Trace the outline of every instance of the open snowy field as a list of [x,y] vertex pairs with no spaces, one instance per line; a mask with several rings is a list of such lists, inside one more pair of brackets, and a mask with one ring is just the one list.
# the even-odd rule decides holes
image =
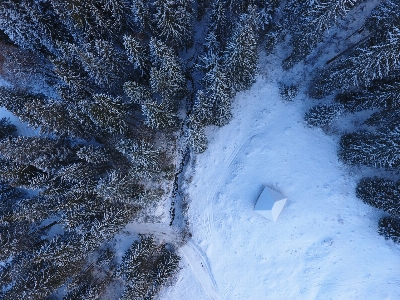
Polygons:
[[[203,263],[205,272],[196,272],[185,259],[175,285],[164,290],[160,298],[164,300],[188,299],[192,300],[219,299],[233,300],[296,299],[397,299],[400,294],[400,248],[377,234],[377,222],[382,213],[364,204],[356,198],[354,192],[357,179],[349,175],[348,168],[338,161],[336,153],[337,141],[320,130],[308,128],[302,120],[306,105],[303,101],[281,102],[277,85],[260,77],[251,90],[240,94],[234,100],[234,118],[228,126],[209,130],[210,145],[206,152],[198,156],[188,190],[191,199],[189,213],[193,241],[205,255],[207,261]],[[263,185],[271,186],[289,198],[288,202],[275,224],[252,211]]]

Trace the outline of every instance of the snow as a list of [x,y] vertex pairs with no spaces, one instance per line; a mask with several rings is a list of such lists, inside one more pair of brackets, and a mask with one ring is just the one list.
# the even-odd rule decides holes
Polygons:
[[[324,134],[320,129],[310,128],[304,124],[303,116],[309,104],[303,94],[292,102],[283,102],[279,96],[278,84],[260,76],[251,90],[238,94],[234,100],[234,118],[229,124],[221,128],[210,128],[208,134],[210,141],[207,151],[197,156],[185,188],[191,199],[188,214],[192,236],[191,242],[202,256],[204,272],[192,267],[196,260],[201,261],[193,255],[183,255],[182,270],[178,275],[175,284],[163,290],[159,298],[163,300],[184,299],[198,300],[211,299],[368,299],[397,299],[400,292],[400,269],[400,248],[377,234],[377,222],[383,213],[364,204],[354,196],[355,186],[361,175],[351,174],[348,168],[337,160],[337,137]],[[269,186],[279,191],[289,199],[277,221],[272,223],[255,212],[253,208],[264,185]]]

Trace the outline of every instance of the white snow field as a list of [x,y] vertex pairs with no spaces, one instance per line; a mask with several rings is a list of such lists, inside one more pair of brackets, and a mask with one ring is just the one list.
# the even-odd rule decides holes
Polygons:
[[[203,253],[201,265],[204,272],[193,266],[197,255],[183,255],[182,268],[174,285],[163,289],[160,300],[193,300],[222,299],[226,300],[307,299],[400,299],[400,247],[378,235],[377,222],[383,213],[364,204],[355,197],[355,186],[359,178],[349,174],[349,169],[337,160],[337,137],[328,136],[319,129],[308,128],[302,119],[307,105],[300,98],[293,102],[283,102],[280,98],[277,84],[269,82],[260,76],[252,89],[236,96],[233,103],[234,117],[230,124],[220,128],[214,128],[209,131],[210,144],[206,152],[199,155],[193,169],[193,176],[186,186],[191,199],[189,210],[190,227],[193,235],[191,248]],[[288,197],[288,201],[276,223],[269,221],[252,210],[263,185],[270,186]]]

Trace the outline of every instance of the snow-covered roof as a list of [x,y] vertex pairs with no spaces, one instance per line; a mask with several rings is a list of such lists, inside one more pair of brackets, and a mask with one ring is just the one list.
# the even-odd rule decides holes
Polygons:
[[276,221],[284,206],[287,200],[287,198],[278,192],[266,186],[261,193],[254,208],[255,211],[266,218],[271,220]]

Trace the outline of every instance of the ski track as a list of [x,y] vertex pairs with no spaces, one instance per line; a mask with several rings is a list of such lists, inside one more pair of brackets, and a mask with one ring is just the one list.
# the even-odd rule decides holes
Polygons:
[[[243,136],[251,136],[245,140],[241,145],[236,147],[231,153],[226,161],[228,162],[224,173],[220,177],[219,181],[214,183],[211,190],[213,191],[211,194],[212,196],[207,197],[207,202],[205,214],[203,218],[207,226],[204,226],[208,229],[208,233],[213,241],[217,239],[216,234],[214,229],[215,227],[214,217],[213,210],[213,204],[216,204],[218,191],[221,186],[223,181],[226,180],[227,175],[236,159],[241,152],[253,139],[253,138],[262,134],[262,131],[256,130],[248,132],[250,133]],[[228,290],[224,289],[222,293],[225,300],[229,289]],[[211,278],[213,278],[211,268],[208,269]]]

